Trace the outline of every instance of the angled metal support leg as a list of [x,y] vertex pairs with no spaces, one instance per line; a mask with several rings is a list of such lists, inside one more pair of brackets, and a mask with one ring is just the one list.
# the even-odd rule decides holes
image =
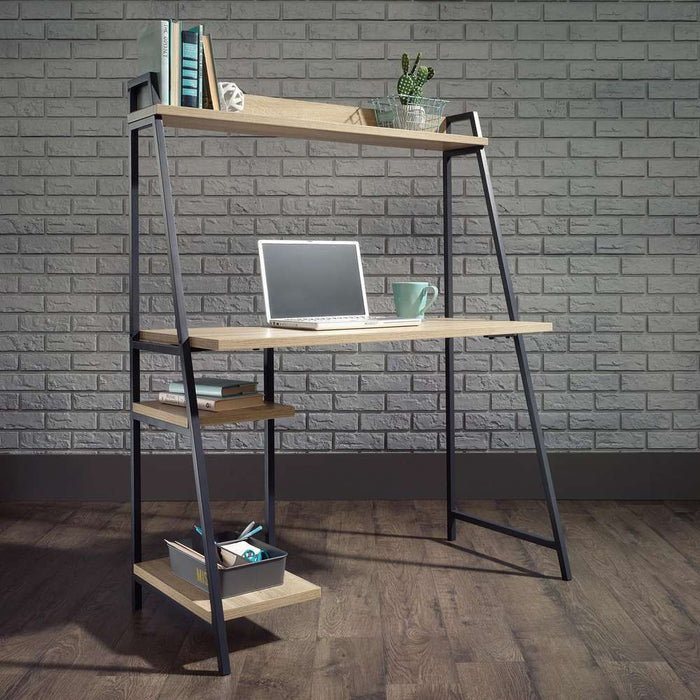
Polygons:
[[[454,500],[454,482],[451,493],[448,484],[448,505],[454,518],[557,550],[562,580],[571,580],[571,573],[567,549],[551,474],[524,342],[522,336],[518,334],[513,339],[523,385],[548,512],[553,536],[551,540],[515,528],[484,520],[457,511],[450,504],[450,498]],[[476,153],[493,239],[510,320],[518,320],[517,304],[505,251],[485,150],[481,147]],[[477,112],[470,112],[465,114],[448,117],[447,131],[452,122],[469,120],[474,136],[483,136]],[[444,186],[444,207],[446,238],[448,227],[447,219],[451,217],[451,188]],[[450,178],[449,163],[446,170],[443,164],[443,175]]]
[[215,542],[211,514],[208,481],[203,449],[192,362],[192,357],[186,315],[184,294],[174,217],[174,211],[165,146],[164,129],[161,119],[156,117],[153,121],[154,141],[158,168],[164,219],[166,225],[175,317],[183,382],[185,389],[187,414],[192,446],[193,465],[203,542],[211,611],[211,621],[216,639],[219,671],[221,675],[230,675],[230,664],[219,577],[217,568],[218,558]]
[[[129,288],[130,298],[130,391],[131,405],[140,400],[140,350],[134,347],[131,343],[138,338],[140,328],[139,313],[139,168],[138,160],[139,154],[138,129],[129,132],[130,145],[129,156],[130,180],[130,191],[129,195],[130,211],[129,227],[130,231],[130,284]],[[141,528],[141,424],[131,417],[131,537],[132,559],[132,608],[135,612],[142,607],[142,585],[133,574],[133,565],[142,561]]]
[[[268,544],[276,546],[275,497],[276,486],[275,463],[275,447],[274,443],[275,427],[275,420],[266,420],[264,426],[264,463],[265,495],[265,525]],[[269,402],[274,402],[274,348],[265,348],[264,353],[264,366],[263,370],[264,380],[264,401]]]

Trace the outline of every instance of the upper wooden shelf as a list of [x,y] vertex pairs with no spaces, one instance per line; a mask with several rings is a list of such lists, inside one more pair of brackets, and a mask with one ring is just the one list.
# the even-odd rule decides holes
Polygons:
[[[394,327],[322,331],[300,330],[265,327],[222,327],[190,329],[190,343],[193,348],[220,351],[251,349],[316,346],[355,343],[466,337],[498,336],[552,331],[552,324],[547,322],[430,318],[418,326]],[[172,344],[177,344],[176,329],[140,331],[140,340]]]
[[246,95],[244,112],[234,113],[159,104],[128,114],[128,122],[132,123],[157,115],[161,116],[165,126],[252,135],[352,143],[402,148],[446,151],[487,145],[489,139],[467,135],[385,128],[376,126],[373,110],[349,106]]

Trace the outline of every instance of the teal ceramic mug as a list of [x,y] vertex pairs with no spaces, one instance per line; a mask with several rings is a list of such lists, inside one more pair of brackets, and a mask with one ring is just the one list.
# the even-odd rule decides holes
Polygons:
[[[424,314],[436,301],[439,293],[437,287],[424,282],[399,282],[392,285],[394,301],[397,315],[400,318],[423,318]],[[428,296],[432,290],[432,299],[428,300]]]

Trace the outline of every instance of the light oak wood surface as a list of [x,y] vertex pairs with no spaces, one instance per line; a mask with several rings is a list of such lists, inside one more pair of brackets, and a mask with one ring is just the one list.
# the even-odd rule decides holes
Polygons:
[[[230,327],[190,328],[190,341],[193,348],[223,351],[248,349],[320,346],[353,343],[468,337],[500,336],[517,334],[551,332],[552,324],[548,322],[431,318],[416,326],[316,331],[261,327]],[[172,344],[177,344],[176,329],[140,331],[140,340]]]
[[129,114],[128,121],[132,123],[158,115],[162,117],[164,126],[248,135],[315,140],[440,151],[447,151],[488,144],[488,138],[466,135],[376,127],[372,111],[360,108],[246,95],[244,112],[234,113],[158,104]]
[[[223,599],[224,619],[230,620],[320,598],[322,593],[320,587],[286,570],[282,585]],[[172,573],[168,558],[163,558],[134,564],[134,573],[139,577],[206,621],[211,623],[211,608],[208,594]]]
[[[240,409],[214,412],[199,410],[200,424],[204,426],[220,425],[234,423],[291,417],[295,415],[294,407],[287,405],[268,402],[261,405]],[[166,404],[155,401],[145,401],[133,404],[133,412],[161,420],[171,424],[186,428],[188,424],[187,412],[185,407]]]

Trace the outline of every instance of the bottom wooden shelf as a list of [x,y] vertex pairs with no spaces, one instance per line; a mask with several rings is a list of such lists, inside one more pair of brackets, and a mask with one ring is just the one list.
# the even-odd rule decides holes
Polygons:
[[[294,416],[295,412],[292,406],[270,402],[247,408],[215,412],[199,410],[200,426],[219,425],[242,422],[249,422]],[[180,427],[187,428],[188,424],[187,412],[185,407],[164,404],[157,401],[145,401],[138,403],[134,403],[132,409],[135,414],[151,417]]]
[[[223,609],[225,621],[321,598],[321,588],[289,572],[285,572],[283,585],[228,598],[223,598]],[[211,623],[211,607],[207,593],[173,574],[167,557],[143,562],[134,565],[134,573],[137,577],[160,591],[207,622]]]

